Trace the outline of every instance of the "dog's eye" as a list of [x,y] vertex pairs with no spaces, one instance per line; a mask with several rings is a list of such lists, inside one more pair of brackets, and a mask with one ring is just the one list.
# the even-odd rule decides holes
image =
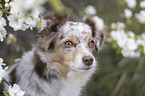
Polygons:
[[65,43],[65,47],[69,48],[73,46],[73,43],[70,41],[66,41]]
[[88,45],[90,46],[88,47],[93,47],[94,45],[94,41],[90,41]]

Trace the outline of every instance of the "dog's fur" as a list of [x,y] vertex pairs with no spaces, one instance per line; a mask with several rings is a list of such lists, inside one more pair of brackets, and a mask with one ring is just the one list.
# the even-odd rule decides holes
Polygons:
[[[96,27],[95,23],[92,19],[88,17],[82,22],[73,22],[67,21],[69,16],[69,14],[64,14],[52,13],[44,17],[44,19],[47,20],[47,24],[43,29],[39,30],[38,35],[38,42],[36,43],[31,51],[24,54],[20,63],[13,65],[9,70],[9,77],[6,79],[9,80],[11,84],[18,83],[16,84],[20,85],[21,89],[25,91],[27,96],[79,96],[82,88],[86,83],[94,72],[96,64],[97,64],[93,55],[92,56],[92,51],[96,48],[97,52],[99,49],[102,43],[104,38],[104,34],[100,32],[99,31]],[[85,65],[82,59],[86,56],[91,56],[93,59],[93,63],[90,65]]]

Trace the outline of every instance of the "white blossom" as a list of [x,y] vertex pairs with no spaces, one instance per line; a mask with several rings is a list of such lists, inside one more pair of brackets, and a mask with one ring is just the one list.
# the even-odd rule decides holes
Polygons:
[[9,33],[7,39],[7,44],[12,44],[10,43],[16,42],[17,39],[16,38],[13,34]]
[[124,57],[127,57],[136,58],[140,57],[140,52],[136,52],[131,50],[126,49],[122,49],[121,52]]
[[129,8],[134,9],[135,8],[137,4],[136,0],[125,0],[125,1],[127,4]]
[[7,66],[3,63],[3,59],[1,57],[0,60],[0,84],[2,80],[2,78],[4,78],[7,74],[6,69],[7,71],[8,67],[3,68],[2,66]]
[[145,24],[145,10],[141,10],[138,14],[136,13],[135,15],[139,22],[143,24],[144,22]]
[[138,46],[134,38],[128,38],[128,39],[126,43],[126,47],[130,50],[135,51],[138,47]]
[[125,24],[121,22],[116,22],[118,23],[112,23],[111,26],[112,29],[124,29],[125,28]]
[[10,96],[24,96],[25,92],[26,91],[22,91],[19,86],[20,85],[14,84],[12,88],[12,86],[9,86],[8,93],[9,91]]
[[5,0],[5,2],[9,2],[9,0]]
[[4,5],[7,9],[10,5],[7,3],[5,3],[6,4]]
[[140,7],[143,8],[145,8],[145,1],[141,1],[140,3]]
[[117,41],[118,46],[122,48],[126,46],[127,39],[127,35],[126,35],[124,30],[116,30],[118,31],[113,31],[109,34],[111,35],[113,39]]
[[47,20],[43,19],[40,19],[39,23],[38,21],[37,23],[37,27],[39,30],[43,30],[46,26],[47,24]]
[[85,10],[85,13],[89,15],[95,15],[97,12],[95,8],[92,6],[90,5],[89,4]]
[[19,30],[23,30],[24,31],[29,28],[32,30],[34,26],[35,28],[38,21],[39,23],[40,19],[39,17],[40,13],[41,10],[39,9],[41,6],[46,0],[15,0],[12,2],[10,2],[11,9],[10,10],[11,16],[10,14],[8,18],[9,22],[9,25],[13,28],[14,28],[15,31]]
[[145,42],[142,38],[138,38],[136,42],[138,45],[141,45],[145,46]]
[[143,38],[144,41],[145,39],[145,31],[142,35],[141,33],[141,37]]
[[4,27],[2,26],[0,26],[0,41],[2,42],[4,38],[5,38],[7,33]]
[[3,13],[0,9],[0,17],[2,17]]
[[143,51],[145,55],[145,33],[144,33],[142,34],[140,35],[142,36],[138,36],[137,41],[136,41],[138,45],[138,46],[142,46],[143,47]]
[[[23,29],[24,32],[25,30],[29,27],[24,25],[26,24],[23,24],[24,20],[23,18],[20,18],[16,15],[9,15],[8,19],[9,21],[9,27],[10,25],[13,29],[14,28],[15,31]],[[25,28],[23,27],[25,26]]]
[[6,20],[2,17],[0,17],[0,26],[6,26]]
[[125,8],[124,13],[125,18],[129,18],[132,17],[132,11],[128,9],[126,9]]
[[97,16],[94,16],[93,19],[96,23],[96,25],[99,30],[103,30],[104,26],[105,27],[103,19]]
[[111,26],[112,29],[116,29],[117,28],[116,23],[112,23]]
[[128,38],[135,38],[135,34],[131,31],[130,31],[126,34],[130,37]]
[[118,47],[122,48],[121,49],[121,52],[124,57],[128,57],[135,58],[140,57],[141,53],[140,54],[140,50],[138,50],[139,46],[140,45],[144,46],[144,49],[145,47],[144,45],[145,45],[144,41],[145,42],[141,36],[138,36],[138,39],[136,40],[137,37],[136,36],[132,31],[130,31],[126,33],[124,29],[119,29],[115,30],[111,31],[111,32],[110,34],[114,41],[115,40],[117,43]]

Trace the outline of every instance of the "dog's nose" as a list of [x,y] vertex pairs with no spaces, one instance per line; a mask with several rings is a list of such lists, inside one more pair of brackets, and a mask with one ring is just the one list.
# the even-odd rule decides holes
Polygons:
[[92,65],[93,61],[93,57],[91,56],[84,56],[82,59],[85,65],[89,66]]

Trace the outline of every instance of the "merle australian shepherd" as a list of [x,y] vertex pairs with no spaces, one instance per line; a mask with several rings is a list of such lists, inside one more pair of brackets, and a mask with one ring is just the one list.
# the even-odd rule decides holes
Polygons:
[[96,68],[97,62],[94,57],[92,53],[95,48],[98,52],[99,50],[104,38],[104,34],[100,31],[97,28],[93,19],[89,18],[90,17],[84,18],[86,19],[81,22],[74,22],[68,21],[69,14],[65,14],[52,13],[43,17],[45,18],[43,19],[47,20],[47,22],[46,26],[38,32],[38,39],[36,43],[33,47],[32,50],[26,53],[22,56],[22,60],[18,63],[13,65],[9,70],[9,75],[6,79],[12,84],[17,83],[26,94],[26,96],[80,96],[81,90],[82,88],[86,83],[94,72]]

